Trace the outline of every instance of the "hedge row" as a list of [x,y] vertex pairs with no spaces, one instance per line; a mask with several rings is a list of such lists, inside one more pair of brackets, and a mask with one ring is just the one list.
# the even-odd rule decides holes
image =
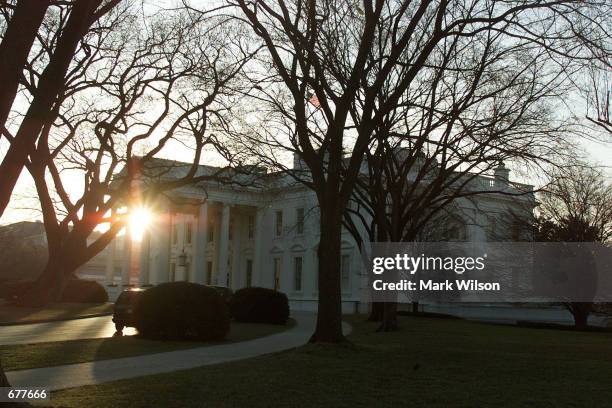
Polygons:
[[267,323],[274,324],[285,324],[289,317],[289,306],[287,296],[283,293],[271,289],[259,287],[251,287],[241,289],[235,292],[230,303],[232,317],[239,322]]
[[80,279],[69,279],[67,282],[62,295],[61,301],[69,303],[103,303],[108,302],[108,295],[104,287],[96,281],[91,281]]
[[[103,303],[108,302],[108,296],[104,287],[97,282],[80,279],[71,279],[67,281],[63,292],[60,301],[68,303]],[[0,297],[9,300],[20,298],[36,285],[36,281],[19,281],[15,282],[3,282],[1,286]]]
[[170,282],[160,284],[149,289],[144,292],[134,311],[135,326],[140,334],[147,338],[165,340],[199,340],[203,341],[218,340],[223,340],[229,331],[230,325],[229,309],[226,302],[216,290],[206,286],[188,282]]

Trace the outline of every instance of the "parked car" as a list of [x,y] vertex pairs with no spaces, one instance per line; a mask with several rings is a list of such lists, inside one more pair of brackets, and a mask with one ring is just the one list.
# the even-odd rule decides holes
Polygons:
[[[121,333],[124,327],[134,327],[134,310],[142,295],[145,289],[139,288],[130,288],[122,292],[117,299],[114,306],[114,312],[112,320],[118,333]],[[208,285],[208,287],[215,289],[228,304],[233,296],[233,292],[229,287]]]
[[114,307],[113,321],[117,332],[121,333],[124,327],[134,327],[134,309],[141,297],[145,289],[137,288],[132,288],[123,291],[116,300]]

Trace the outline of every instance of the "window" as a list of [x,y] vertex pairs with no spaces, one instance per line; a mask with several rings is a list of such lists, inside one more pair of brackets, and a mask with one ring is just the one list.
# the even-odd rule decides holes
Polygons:
[[252,285],[252,276],[253,266],[253,262],[251,259],[247,259],[246,262],[246,283],[245,281],[246,287],[251,287]]
[[275,218],[275,236],[278,237],[282,236],[283,224],[283,212],[281,211],[276,211]]
[[169,280],[170,282],[174,282],[176,277],[176,265],[175,263],[171,263],[170,266],[170,273]]
[[211,285],[212,283],[212,270],[213,268],[211,260],[206,263],[206,281],[208,285]]
[[280,284],[281,264],[281,258],[274,258],[273,263],[274,261],[274,267],[273,271],[274,275],[274,287],[275,291],[280,289]]
[[350,276],[350,256],[348,255],[342,255],[341,258],[341,285],[342,291],[346,291],[349,290]]
[[208,242],[212,242],[214,239],[214,229],[213,225],[209,225],[208,234]]
[[172,229],[172,244],[176,245],[178,242],[178,226],[177,224],[173,224]]
[[192,224],[191,222],[187,222],[186,224],[185,233],[185,240],[186,244],[191,244],[192,242]]
[[294,260],[294,290],[297,291],[301,291],[302,289],[302,257],[295,257]]
[[251,239],[254,237],[255,225],[255,218],[253,215],[249,215],[248,218],[248,238]]
[[298,208],[296,211],[296,230],[297,234],[303,234],[304,232],[304,208]]

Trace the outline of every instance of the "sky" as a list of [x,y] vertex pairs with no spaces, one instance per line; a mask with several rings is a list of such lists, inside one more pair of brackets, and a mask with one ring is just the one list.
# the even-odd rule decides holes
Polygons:
[[[6,224],[26,220],[30,221],[42,219],[38,206],[32,181],[28,173],[24,170],[13,193],[11,202],[0,220],[0,224]],[[578,144],[584,150],[586,159],[591,162],[602,167],[608,177],[612,182],[612,135],[603,135],[599,138],[606,141],[599,142],[592,140],[581,140]],[[182,161],[190,157],[189,150],[182,146],[177,145],[165,151],[163,157]],[[174,2],[170,0],[164,0],[160,2],[146,1],[143,12],[147,13],[157,7],[170,5]],[[573,105],[567,108],[579,112],[583,111],[581,98],[575,96],[569,99]],[[514,179],[511,174],[511,180],[531,184],[532,180],[521,178],[517,178],[515,173]],[[215,4],[212,0],[195,2],[203,5]],[[0,142],[0,155],[6,151],[6,146]],[[201,164],[215,164],[207,161],[205,157]],[[79,183],[79,179],[75,177],[75,186]]]

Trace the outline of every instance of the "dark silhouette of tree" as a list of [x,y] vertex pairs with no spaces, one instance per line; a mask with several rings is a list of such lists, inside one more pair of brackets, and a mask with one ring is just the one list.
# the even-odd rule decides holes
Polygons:
[[[608,244],[612,238],[612,187],[600,170],[585,164],[579,163],[555,171],[551,182],[539,198],[539,216],[536,223],[536,241],[549,242],[595,242]],[[587,327],[588,316],[594,309],[594,304],[590,302],[566,302],[565,306],[573,315],[576,328],[582,329]],[[587,268],[588,260],[584,259],[584,268]]]
[[[49,50],[41,46],[41,52],[47,56],[45,65],[39,76],[31,80],[30,84],[32,88],[28,90],[31,97],[27,111],[23,117],[17,130],[12,132],[4,125],[3,133],[10,143],[8,149],[0,164],[0,215],[4,212],[19,176],[25,165],[29,152],[45,127],[50,125],[57,119],[57,99],[64,90],[70,66],[73,62],[78,45],[89,31],[91,26],[115,7],[120,0],[115,0],[104,2],[100,0],[85,0],[72,3],[61,2],[60,8],[53,23],[54,27],[55,40],[52,44],[53,48]],[[30,63],[26,62],[25,66],[20,67],[20,71],[26,68]],[[11,98],[7,94],[4,98]],[[9,19],[8,26],[12,24]]]
[[[65,283],[77,269],[103,250],[126,224],[130,214],[117,212],[122,207],[154,206],[164,193],[186,185],[194,185],[204,180],[231,181],[232,177],[226,170],[232,163],[232,158],[216,134],[223,133],[231,107],[237,76],[250,57],[229,34],[231,27],[220,27],[214,19],[189,19],[182,10],[167,11],[142,21],[137,9],[119,6],[99,22],[94,31],[83,39],[77,54],[83,57],[71,72],[63,93],[56,103],[55,121],[45,125],[25,165],[34,180],[43,216],[48,245],[48,261],[36,284],[19,302],[29,305],[42,305],[60,298]],[[217,151],[229,165],[214,172],[200,172],[200,162],[206,149]],[[159,155],[178,145],[185,146],[186,163],[158,159]],[[91,240],[93,231],[104,223],[107,230]],[[37,76],[35,63],[30,71],[33,78]],[[75,183],[79,183],[79,193],[75,192]]]
[[[56,98],[62,91],[64,81],[78,44],[87,32],[90,26],[114,7],[120,1],[84,0],[72,3],[29,0],[20,0],[11,3],[3,2],[1,10],[5,28],[0,45],[0,81],[2,85],[0,92],[0,142],[8,141],[9,145],[0,165],[0,218],[7,206],[18,178],[22,171],[33,143],[37,140],[43,126],[54,121],[53,110]],[[40,77],[36,78],[35,92],[30,93],[31,99],[27,113],[21,120],[18,130],[13,134],[8,130],[7,119],[11,108],[19,91],[24,69],[28,66],[27,58],[32,50],[47,10],[51,6],[58,9],[56,17],[58,39],[52,50],[48,50],[51,54]],[[2,386],[9,385],[0,365],[0,381]]]
[[[477,61],[491,49],[502,59],[481,62],[486,65],[500,63],[514,68],[525,65],[520,58],[506,58],[507,53],[517,55],[520,49],[528,60],[538,55],[542,58],[554,56],[554,62],[546,67],[563,76],[572,60],[590,58],[592,52],[575,38],[571,28],[577,20],[588,22],[584,15],[598,7],[595,3],[518,1],[509,3],[426,1],[369,1],[351,2],[328,0],[256,1],[237,0],[227,2],[238,9],[231,14],[245,22],[264,49],[251,73],[255,85],[249,95],[255,101],[263,127],[249,129],[248,137],[253,138],[253,151],[275,168],[286,171],[316,192],[320,214],[319,281],[318,318],[312,341],[334,342],[343,341],[341,328],[340,240],[343,215],[359,177],[362,162],[377,129],[408,93],[417,91],[415,85],[427,79],[434,80],[437,68],[444,64],[460,73],[464,68],[454,56],[446,61],[437,59],[439,48],[457,44],[457,55],[468,53]],[[278,159],[277,150],[291,151],[301,159],[306,171],[292,172]],[[511,76],[481,76],[479,83],[512,81]],[[464,102],[458,99],[451,104],[433,106],[440,112],[451,112]],[[464,80],[460,79],[455,86],[463,86]],[[577,47],[566,47],[575,41]],[[533,75],[545,75],[542,70]]]

